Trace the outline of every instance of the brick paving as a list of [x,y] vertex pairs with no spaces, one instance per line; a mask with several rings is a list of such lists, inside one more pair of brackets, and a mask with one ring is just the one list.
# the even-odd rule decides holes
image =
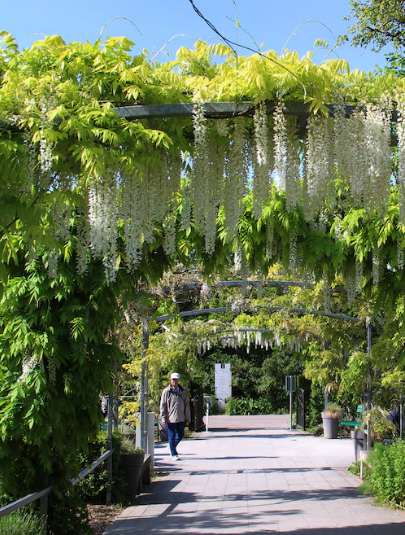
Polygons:
[[356,490],[360,483],[359,479],[346,470],[355,458],[352,439],[330,440],[287,429],[289,422],[284,419],[284,429],[272,429],[269,421],[267,429],[247,429],[247,422],[242,418],[239,423],[239,429],[223,430],[224,422],[217,425],[212,419],[212,431],[196,434],[179,445],[180,462],[172,461],[166,444],[157,444],[155,452],[155,469],[159,475],[137,500],[137,505],[127,508],[105,532],[109,535],[127,535],[140,533],[151,535],[179,533],[190,534],[265,534],[273,532],[286,532],[298,535],[405,535],[405,513],[374,505],[372,499],[363,495]]

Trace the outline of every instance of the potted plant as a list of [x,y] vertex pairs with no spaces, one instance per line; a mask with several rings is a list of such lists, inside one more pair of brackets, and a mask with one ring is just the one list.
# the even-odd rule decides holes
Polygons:
[[126,498],[129,502],[133,502],[137,494],[139,494],[141,490],[141,484],[142,466],[144,459],[144,451],[141,449],[136,447],[134,440],[128,437],[124,437],[121,441],[120,452],[120,462],[121,472],[126,485]]
[[335,439],[338,437],[339,427],[339,423],[343,416],[344,412],[342,408],[338,404],[334,403],[328,403],[324,410],[321,414],[323,422],[324,432],[324,437],[330,439]]

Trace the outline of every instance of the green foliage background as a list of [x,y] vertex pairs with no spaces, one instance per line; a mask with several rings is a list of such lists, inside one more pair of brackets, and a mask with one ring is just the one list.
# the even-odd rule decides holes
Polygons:
[[[126,38],[109,38],[106,43],[66,43],[58,36],[49,37],[20,52],[11,36],[3,31],[0,56],[0,397],[0,472],[2,491],[15,499],[52,481],[62,493],[77,468],[77,451],[86,453],[88,440],[96,436],[100,419],[99,394],[111,391],[117,379],[117,364],[127,358],[126,370],[132,380],[139,379],[141,357],[138,323],[122,320],[130,300],[137,304],[142,317],[149,306],[154,314],[180,312],[179,303],[155,297],[145,305],[139,295],[170,269],[181,264],[197,271],[210,284],[219,276],[232,279],[233,253],[240,249],[246,270],[258,277],[273,277],[272,266],[281,265],[288,271],[292,233],[296,234],[299,269],[292,275],[300,281],[308,271],[335,287],[353,274],[356,259],[363,263],[363,296],[349,309],[337,295],[332,309],[363,319],[374,316],[382,321],[374,323],[375,344],[372,359],[374,390],[403,392],[404,338],[404,270],[399,269],[398,246],[405,245],[404,228],[398,221],[398,197],[394,185],[386,216],[351,207],[344,184],[336,178],[336,204],[323,206],[324,231],[309,226],[300,209],[288,212],[284,194],[273,189],[258,220],[254,217],[252,195],[246,196],[235,243],[227,238],[225,213],[220,209],[215,250],[209,257],[204,251],[204,239],[192,220],[189,229],[177,228],[175,253],[169,258],[163,248],[163,222],[156,222],[152,244],[144,243],[140,265],[132,271],[127,264],[121,222],[118,229],[117,280],[108,285],[102,262],[89,255],[88,272],[79,276],[76,269],[79,214],[87,209],[87,186],[112,169],[135,177],[144,163],[159,169],[162,153],[183,151],[187,156],[193,152],[192,118],[154,119],[130,122],[116,114],[116,106],[204,101],[273,101],[284,94],[288,103],[307,103],[312,111],[328,113],[325,105],[337,97],[352,105],[403,92],[405,82],[391,73],[379,76],[349,71],[346,61],[334,60],[317,67],[309,56],[301,60],[295,53],[286,52],[280,59],[271,51],[263,56],[237,57],[228,47],[197,42],[193,50],[181,48],[174,63],[149,63],[147,55],[132,55],[132,43]],[[367,364],[362,327],[337,327],[333,320],[282,313],[228,314],[222,318],[241,325],[279,329],[284,344],[298,338],[303,343],[304,375],[352,404],[361,392],[353,389]],[[196,336],[210,336],[203,321],[192,330],[177,319],[169,322],[171,333],[153,338],[147,356],[150,369],[151,408],[155,408],[161,388],[174,366],[189,384],[199,373],[202,386],[208,385],[194,345]],[[303,306],[317,310],[323,308],[322,290],[282,295],[267,292],[263,305]],[[254,392],[261,397],[267,388],[276,391],[274,362],[262,362],[263,375]],[[66,211],[71,219],[71,235],[67,240],[59,235],[54,209]],[[42,173],[39,151],[43,139],[52,149],[51,172]],[[372,250],[379,247],[381,268],[379,285],[373,284]],[[274,255],[266,257],[266,235],[270,225],[274,230]],[[238,356],[238,366],[248,372],[257,367]],[[173,213],[179,220],[183,201],[180,193]],[[35,148],[35,162],[27,161],[27,145]],[[59,267],[56,278],[49,276],[55,256]],[[250,304],[260,309],[260,297],[250,295]],[[348,208],[345,214],[335,213],[341,202]],[[341,238],[334,232],[340,215]],[[69,511],[77,510],[73,495]],[[151,332],[161,329],[151,321]],[[74,177],[67,189],[65,179]],[[228,298],[217,294],[217,302]]]

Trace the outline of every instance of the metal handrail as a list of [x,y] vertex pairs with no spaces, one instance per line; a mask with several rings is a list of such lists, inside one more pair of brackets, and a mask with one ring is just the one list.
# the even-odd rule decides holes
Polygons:
[[51,486],[36,493],[32,493],[1,508],[0,509],[0,518],[1,518],[10,514],[16,510],[21,508],[45,496],[51,492],[54,487]]
[[[38,492],[29,494],[24,497],[9,504],[1,508],[0,509],[0,518],[4,517],[21,508],[39,499],[42,499],[53,491],[52,485]],[[98,459],[91,463],[91,465],[87,467],[79,473],[77,477],[70,480],[71,484],[75,485],[94,470],[98,466],[113,454],[113,450],[108,450],[101,455]]]

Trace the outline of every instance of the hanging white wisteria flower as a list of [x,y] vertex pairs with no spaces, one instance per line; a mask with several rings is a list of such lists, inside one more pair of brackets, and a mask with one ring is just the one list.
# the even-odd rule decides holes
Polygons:
[[191,184],[191,180],[189,176],[183,176],[181,183],[181,192],[182,198],[181,202],[182,206],[181,217],[181,226],[183,230],[187,230],[190,228],[192,216],[192,201]]
[[264,103],[261,103],[256,107],[253,119],[254,129],[254,133],[256,152],[256,159],[259,166],[267,165],[268,143],[267,118],[267,112],[266,107]]
[[392,107],[390,99],[382,99],[378,106],[368,105],[365,123],[365,132],[364,143],[366,144],[367,162],[368,171],[367,176],[369,182],[365,198],[365,206],[368,211],[372,211],[376,209],[381,218],[387,214],[389,201],[392,169],[391,152],[391,123]]
[[203,199],[201,199],[204,211],[204,225],[205,247],[206,252],[210,254],[214,251],[217,232],[217,227],[218,207],[223,203],[224,187],[225,152],[212,135],[208,141],[207,148],[208,166],[206,180],[206,191]]
[[229,134],[228,123],[227,119],[220,119],[215,122],[217,129],[218,134],[222,137],[228,137]]
[[253,120],[254,126],[254,153],[252,158],[253,178],[253,200],[254,214],[257,219],[261,217],[263,206],[270,194],[271,178],[274,168],[274,149],[272,135],[273,130],[272,125],[273,122],[272,117],[268,117],[266,107],[264,103],[260,103],[256,109]]
[[239,218],[243,213],[243,199],[247,192],[248,176],[247,147],[245,137],[245,117],[239,117],[234,120],[234,127],[227,156],[226,174],[224,196],[224,203],[226,218],[226,223],[228,234],[228,239],[232,241],[236,233]]
[[269,260],[276,254],[275,248],[274,235],[274,224],[273,220],[272,220],[267,223],[266,228],[266,259]]
[[77,237],[76,268],[78,274],[83,275],[87,272],[87,268],[90,260],[90,246],[91,242],[89,221],[87,215],[81,210],[77,208],[76,215],[76,221],[75,225]]
[[242,250],[239,248],[237,248],[234,252],[234,269],[236,273],[242,271],[243,261],[243,257]]
[[273,114],[274,126],[274,162],[275,180],[276,184],[279,189],[285,189],[285,169],[287,153],[287,123],[286,118],[283,112],[284,108],[284,104],[281,100],[275,109]]
[[120,217],[124,224],[124,232],[127,269],[132,269],[137,266],[141,258],[141,251],[143,240],[143,232],[144,222],[140,219],[144,213],[141,207],[144,201],[141,197],[141,185],[137,176],[131,177],[125,175],[121,177],[120,198],[119,206],[120,208]]
[[355,270],[355,283],[356,293],[361,294],[363,286],[363,263],[359,260],[356,257]]
[[207,182],[209,171],[208,146],[208,131],[207,120],[204,114],[204,107],[202,102],[195,102],[193,111],[194,147],[192,162],[191,188],[193,204],[193,211],[195,223],[198,230],[203,230],[205,225],[205,204],[204,200],[208,192],[208,187]]
[[356,294],[356,273],[355,268],[345,274],[344,280],[345,284],[345,288],[347,293],[347,298],[348,306],[349,310],[353,305],[355,300]]
[[173,211],[166,216],[164,223],[164,228],[165,232],[164,241],[164,249],[166,253],[169,257],[174,257],[176,250],[176,215]]
[[292,274],[293,273],[297,267],[297,232],[291,230],[290,234],[290,238],[289,259],[289,270]]
[[398,167],[396,179],[398,191],[399,215],[399,221],[401,224],[405,224],[405,98],[403,94],[396,94],[398,115],[397,126],[397,137],[398,141],[397,146]]
[[331,310],[331,289],[328,283],[326,276],[324,275],[323,285],[324,303],[324,311],[326,312],[330,312]]
[[381,265],[380,257],[380,253],[379,249],[377,245],[375,245],[372,250],[372,271],[373,283],[374,285],[378,285],[380,280],[380,269]]
[[338,103],[333,106],[334,123],[334,143],[335,159],[339,175],[343,178],[348,179],[350,175],[350,153],[354,147],[352,146],[353,142],[350,126],[350,122],[346,117],[344,103]]
[[49,249],[47,254],[47,258],[46,265],[49,279],[56,279],[58,274],[58,256],[56,252],[52,249]]
[[306,178],[305,182],[307,202],[303,205],[305,217],[309,221],[313,220],[316,214],[321,211],[325,201],[334,198],[334,173],[333,126],[332,119],[321,116],[309,116],[307,124],[307,130],[306,151],[305,155],[306,163]]
[[288,211],[291,211],[302,205],[301,172],[300,142],[297,133],[297,120],[293,117],[289,117],[287,120],[287,128],[285,168],[285,177],[284,183],[286,198],[286,206]]
[[[213,295],[212,288],[205,282],[204,282],[201,287],[200,292],[200,303],[203,304],[207,302],[211,299]],[[215,328],[214,326],[214,330],[215,332]]]
[[54,235],[56,239],[64,243],[70,238],[70,221],[71,215],[70,210],[66,205],[61,203],[54,203],[52,206],[51,211],[54,227]]
[[339,131],[339,136],[336,141],[339,151],[337,154],[337,160],[342,166],[345,177],[348,181],[350,188],[350,192],[355,206],[362,206],[363,199],[367,191],[367,177],[368,173],[367,156],[367,144],[364,142],[365,138],[365,113],[360,109],[355,109],[348,119],[342,122],[342,126]]
[[404,247],[403,247],[400,239],[398,239],[397,242],[397,266],[398,270],[403,270],[404,268]]
[[95,259],[101,258],[104,264],[106,277],[108,282],[115,281],[117,265],[117,240],[118,236],[117,229],[118,218],[117,201],[117,173],[111,172],[102,179],[94,180],[89,189],[89,213],[90,235],[91,242],[90,245],[92,254]]
[[22,360],[22,372],[20,376],[17,380],[18,383],[25,382],[28,378],[31,373],[39,366],[43,371],[44,368],[43,361],[33,354],[29,356],[25,355]]

